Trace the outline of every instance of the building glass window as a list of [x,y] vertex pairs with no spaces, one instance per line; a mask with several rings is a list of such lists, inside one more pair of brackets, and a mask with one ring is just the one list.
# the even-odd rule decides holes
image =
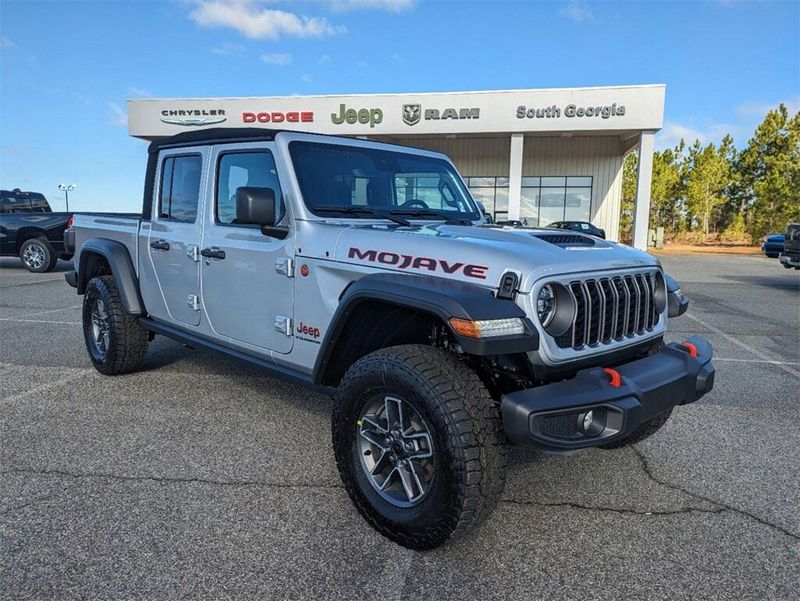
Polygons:
[[520,220],[530,226],[546,226],[552,223],[565,220],[584,221],[590,221],[591,212],[592,176],[579,177],[575,176],[563,177],[545,176],[541,177],[522,177]]
[[466,178],[470,192],[475,200],[483,204],[488,214],[493,216],[494,220],[506,220],[508,216],[509,178],[505,177],[470,177]]

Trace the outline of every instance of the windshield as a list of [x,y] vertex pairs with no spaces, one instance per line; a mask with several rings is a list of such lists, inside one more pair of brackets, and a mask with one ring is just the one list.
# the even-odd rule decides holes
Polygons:
[[434,219],[479,220],[480,216],[478,209],[452,166],[444,160],[400,152],[360,147],[296,141],[290,143],[289,148],[300,189],[306,205],[311,212],[319,216],[336,215],[357,218],[373,218],[388,215]]

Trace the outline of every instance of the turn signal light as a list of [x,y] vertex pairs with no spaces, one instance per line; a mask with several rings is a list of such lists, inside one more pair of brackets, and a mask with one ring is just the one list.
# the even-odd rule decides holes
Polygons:
[[454,332],[465,337],[477,339],[515,335],[521,335],[525,333],[525,329],[523,321],[518,318],[513,318],[489,320],[479,320],[475,321],[458,318],[451,318],[449,322]]

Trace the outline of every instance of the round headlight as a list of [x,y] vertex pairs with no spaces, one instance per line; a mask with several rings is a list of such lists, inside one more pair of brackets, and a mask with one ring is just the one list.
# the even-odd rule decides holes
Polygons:
[[556,308],[556,297],[551,285],[547,284],[540,289],[537,299],[537,312],[539,320],[543,327],[547,327],[554,317]]

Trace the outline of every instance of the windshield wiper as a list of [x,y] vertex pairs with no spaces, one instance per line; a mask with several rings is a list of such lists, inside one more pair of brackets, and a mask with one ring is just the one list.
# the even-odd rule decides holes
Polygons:
[[398,215],[402,215],[416,217],[430,216],[445,220],[445,223],[449,224],[464,225],[473,225],[472,221],[467,218],[450,217],[443,211],[432,209],[397,209],[390,211],[391,214]]
[[324,213],[339,213],[356,215],[360,214],[374,216],[380,218],[389,220],[404,226],[408,226],[411,224],[406,220],[387,212],[379,211],[371,207],[363,206],[365,207],[345,206],[338,207],[334,206],[313,207],[313,212]]

